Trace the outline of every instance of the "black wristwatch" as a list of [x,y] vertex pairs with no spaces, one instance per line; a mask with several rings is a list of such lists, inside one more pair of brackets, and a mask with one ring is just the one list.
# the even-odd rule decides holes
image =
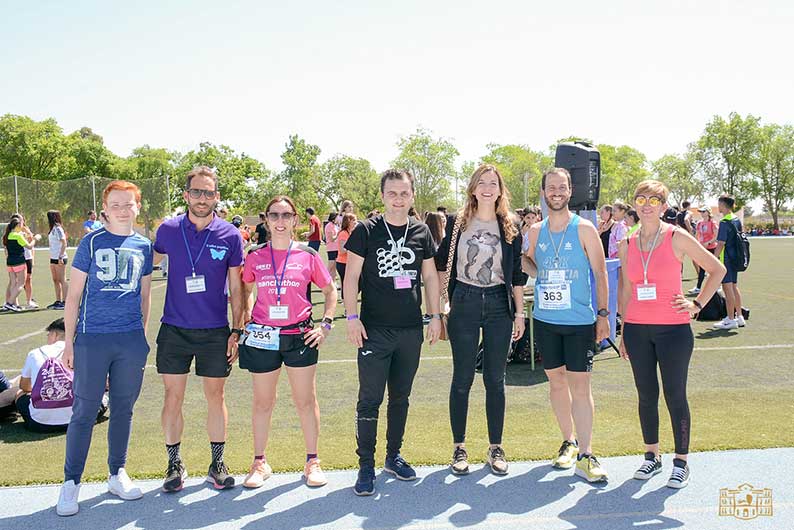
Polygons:
[[239,336],[237,337],[242,336],[243,332],[243,330],[238,328],[232,328],[230,332],[231,335],[231,333],[235,333]]
[[695,306],[700,310],[704,309],[700,302],[696,299],[693,299],[692,301]]
[[602,308],[597,311],[597,315],[600,317],[602,317],[607,318],[610,314],[609,310],[604,308]]

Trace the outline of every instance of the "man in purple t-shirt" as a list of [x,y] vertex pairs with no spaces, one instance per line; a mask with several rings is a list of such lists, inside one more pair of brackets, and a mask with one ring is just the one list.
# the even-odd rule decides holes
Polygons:
[[236,227],[215,215],[214,210],[220,199],[217,174],[210,167],[200,166],[188,172],[183,196],[188,208],[187,213],[165,221],[158,229],[154,246],[156,263],[164,254],[168,256],[169,268],[165,304],[157,341],[157,370],[162,376],[165,388],[165,395],[162,418],[169,463],[163,488],[167,492],[180,491],[188,475],[180,455],[180,445],[183,428],[182,406],[190,367],[195,356],[196,374],[201,377],[208,406],[207,426],[212,456],[207,479],[217,490],[234,486],[234,478],[229,474],[223,458],[226,435],[227,411],[224,398],[224,385],[237,355],[237,342],[241,330],[229,330],[225,289],[227,275],[234,322],[242,318],[243,306],[241,275],[243,260],[242,240]]

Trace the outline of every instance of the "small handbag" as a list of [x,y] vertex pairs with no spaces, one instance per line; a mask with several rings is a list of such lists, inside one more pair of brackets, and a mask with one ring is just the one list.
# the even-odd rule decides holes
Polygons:
[[[448,292],[451,270],[455,253],[454,244],[456,246],[461,222],[461,215],[458,215],[452,230],[446,267],[446,277],[441,292],[441,302],[448,299]],[[444,310],[448,303],[442,309],[442,316],[441,320],[442,326],[439,338],[445,341],[449,340],[447,329],[447,327],[449,312]]]

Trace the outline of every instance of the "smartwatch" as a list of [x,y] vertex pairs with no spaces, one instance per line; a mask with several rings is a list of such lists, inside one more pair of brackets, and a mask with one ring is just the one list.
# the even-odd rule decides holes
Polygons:
[[604,317],[605,318],[609,316],[610,314],[609,310],[604,308],[602,308],[597,311],[597,315],[600,317]]
[[231,333],[235,333],[239,336],[237,337],[242,336],[243,332],[243,330],[238,328],[232,328],[230,332],[231,335]]
[[331,318],[325,317],[324,317],[321,322],[321,327],[329,331],[332,329],[332,325],[333,321]]

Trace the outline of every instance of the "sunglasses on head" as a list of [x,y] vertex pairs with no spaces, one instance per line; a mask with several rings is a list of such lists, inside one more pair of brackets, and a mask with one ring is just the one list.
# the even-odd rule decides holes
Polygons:
[[648,197],[641,195],[639,195],[634,198],[634,203],[638,206],[643,206],[647,203],[654,207],[658,206],[663,203],[663,199],[657,196],[652,196]]
[[192,189],[188,189],[187,192],[190,198],[195,199],[199,199],[203,194],[206,199],[211,200],[217,196],[218,192],[217,190],[208,190]]
[[267,212],[267,219],[274,222],[280,219],[288,221],[293,219],[297,215],[292,212]]

